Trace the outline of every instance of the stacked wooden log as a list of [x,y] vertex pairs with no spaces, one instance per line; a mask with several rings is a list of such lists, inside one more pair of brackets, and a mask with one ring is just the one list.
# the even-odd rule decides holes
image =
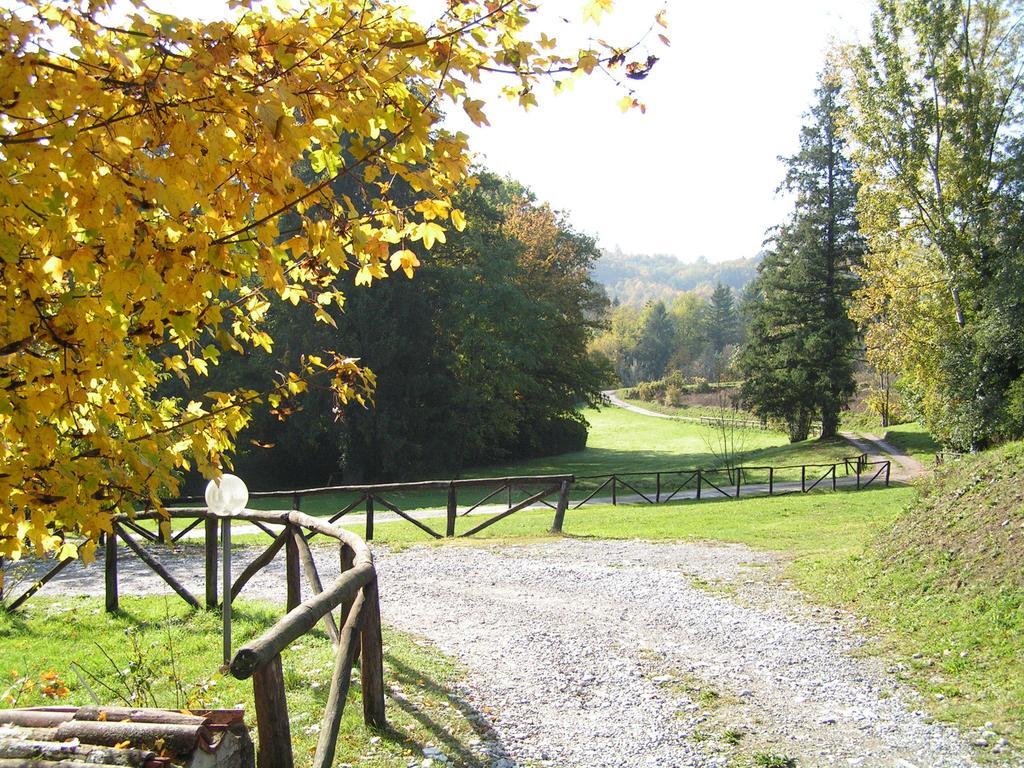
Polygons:
[[252,768],[255,763],[253,746],[240,709],[184,712],[159,709],[135,709],[120,707],[45,707],[29,709],[0,710],[0,768],[109,768],[169,768],[174,765],[189,768]]

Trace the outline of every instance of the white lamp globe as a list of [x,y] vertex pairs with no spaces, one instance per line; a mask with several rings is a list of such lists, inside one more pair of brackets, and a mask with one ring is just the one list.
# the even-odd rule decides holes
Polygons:
[[217,515],[233,515],[243,510],[248,502],[249,495],[247,487],[240,478],[232,474],[223,474],[220,478],[212,480],[208,483],[205,493],[205,499],[210,512]]

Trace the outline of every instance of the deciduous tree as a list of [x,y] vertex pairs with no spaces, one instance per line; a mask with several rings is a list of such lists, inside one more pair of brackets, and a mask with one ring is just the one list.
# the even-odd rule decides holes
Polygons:
[[[273,407],[307,387],[310,376],[327,380],[340,402],[365,398],[372,382],[357,362],[341,352],[306,356],[267,393],[245,387],[184,401],[151,396],[163,376],[202,377],[222,356],[274,343],[263,325],[272,301],[306,304],[326,323],[345,300],[334,284],[338,271],[351,270],[357,286],[397,271],[412,275],[417,265],[413,243],[428,249],[461,227],[464,218],[450,197],[469,177],[466,136],[445,131],[440,124],[445,109],[461,109],[477,124],[487,123],[484,103],[470,90],[488,72],[509,74],[508,93],[523,106],[534,105],[540,78],[565,79],[603,67],[628,65],[629,52],[602,44],[571,51],[529,26],[535,5],[518,0],[452,2],[432,26],[422,26],[398,2],[325,1],[281,12],[234,1],[231,19],[206,23],[136,10],[120,18],[107,0],[26,1],[0,11],[0,161],[5,179],[0,189],[0,391],[0,556],[17,557],[28,539],[40,550],[76,555],[75,535],[86,537],[80,554],[88,558],[112,514],[175,492],[177,470],[195,465],[207,475],[219,473],[251,406],[263,398]],[[336,199],[331,187],[341,178],[359,183],[360,197]],[[595,0],[585,6],[590,19],[600,16],[612,0]],[[305,157],[316,173],[308,180],[292,172]],[[400,188],[418,192],[410,208],[394,192]],[[631,74],[642,77],[651,62],[634,62]]]
[[855,314],[865,327],[868,354],[881,370],[900,372],[902,388],[937,437],[962,448],[978,447],[998,436],[1005,427],[1005,392],[1024,370],[1019,323],[1010,294],[1019,293],[1020,253],[1005,232],[1020,206],[1008,187],[1015,177],[1013,139],[1020,135],[1024,31],[1020,3],[1010,0],[882,0],[874,16],[870,43],[850,51],[852,117],[850,124],[860,185],[859,219],[870,246]]

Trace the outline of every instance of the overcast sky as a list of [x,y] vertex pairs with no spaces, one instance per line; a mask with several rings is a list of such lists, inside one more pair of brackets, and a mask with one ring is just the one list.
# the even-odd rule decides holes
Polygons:
[[[640,51],[661,57],[648,79],[637,85],[637,96],[648,105],[646,116],[634,110],[624,115],[616,104],[623,94],[607,77],[593,76],[568,93],[541,99],[541,106],[526,113],[506,102],[488,98],[489,128],[475,128],[468,120],[454,119],[451,126],[468,132],[485,165],[531,186],[538,197],[569,213],[576,228],[597,237],[602,246],[632,253],[668,253],[689,261],[703,255],[713,261],[754,255],[760,249],[766,229],[784,219],[789,203],[774,193],[784,173],[777,157],[795,152],[803,113],[810,107],[817,74],[833,41],[851,41],[865,34],[874,2],[867,0],[735,0],[727,3],[667,0],[672,46],[667,49],[654,39]],[[617,11],[599,27],[579,25],[575,30],[619,43],[637,40],[665,0],[616,0]],[[210,13],[220,0],[151,0],[151,6],[179,14]],[[544,0],[541,5],[577,22],[584,0]],[[441,0],[413,0],[425,15]],[[565,26],[553,16],[548,20],[564,38]]]

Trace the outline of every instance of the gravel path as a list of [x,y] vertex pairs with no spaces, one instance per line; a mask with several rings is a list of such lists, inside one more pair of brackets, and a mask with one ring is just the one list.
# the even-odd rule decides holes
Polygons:
[[[488,716],[495,730],[493,767],[547,765],[571,768],[586,766],[727,766],[736,755],[770,752],[797,757],[800,766],[975,766],[971,748],[953,729],[930,723],[915,695],[902,688],[879,660],[852,654],[861,644],[849,616],[811,607],[773,578],[779,566],[773,555],[728,545],[564,540],[513,547],[421,547],[377,555],[384,621],[424,637],[459,660],[469,672],[464,694],[470,705]],[[45,590],[96,594],[102,591],[102,568],[67,570]],[[120,577],[124,594],[167,591],[154,575],[125,558]],[[282,575],[279,560],[247,586],[245,595],[280,600]],[[163,558],[176,573],[201,573],[201,554],[190,548]],[[325,581],[337,575],[332,549],[318,558]],[[249,558],[238,555],[237,569]]]

